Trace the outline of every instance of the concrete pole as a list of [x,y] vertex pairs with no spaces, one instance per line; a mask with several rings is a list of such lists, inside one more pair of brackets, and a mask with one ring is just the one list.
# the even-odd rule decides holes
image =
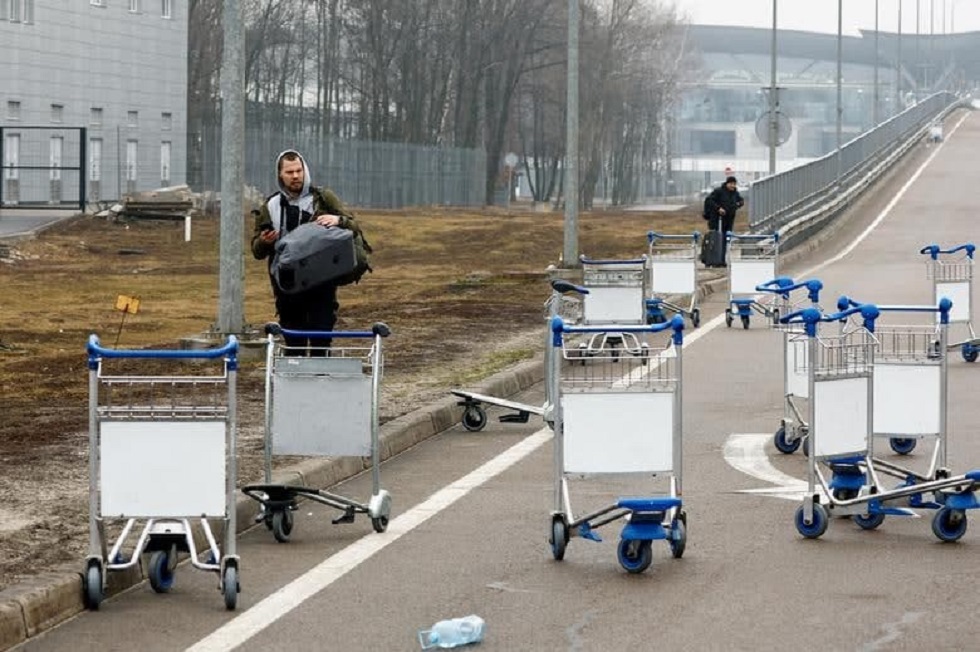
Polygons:
[[566,129],[566,158],[564,175],[565,179],[564,187],[565,198],[563,265],[566,269],[579,266],[577,226],[579,193],[578,172],[579,104],[579,0],[568,0],[567,92],[566,101],[567,124]]
[[223,51],[220,78],[221,110],[221,178],[219,303],[217,330],[223,334],[240,334],[243,330],[243,282],[244,272],[243,249],[243,204],[242,200],[244,173],[243,154],[244,124],[244,70],[243,59],[244,45],[243,14],[241,0],[223,0]]
[[842,97],[842,4],[843,0],[838,0],[838,20],[837,43],[837,69],[836,73],[837,91],[836,141],[837,149],[836,159],[837,165],[837,184],[839,193],[842,174],[842,160],[841,156],[842,138],[842,118],[843,114]]
[[879,108],[879,56],[880,52],[879,47],[879,1],[875,0],[875,31],[874,46],[875,52],[874,67],[873,112],[873,123],[876,128],[880,121]]
[[778,0],[772,0],[771,70],[769,96],[769,174],[773,176],[776,172],[777,158],[776,151],[777,147],[778,129],[777,111],[778,107],[777,94],[777,12]]

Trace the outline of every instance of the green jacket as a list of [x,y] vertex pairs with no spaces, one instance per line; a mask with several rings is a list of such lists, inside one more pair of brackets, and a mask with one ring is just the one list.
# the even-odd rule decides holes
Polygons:
[[[360,228],[353,213],[349,211],[337,195],[328,189],[314,187],[310,189],[314,196],[314,216],[326,213],[341,216],[339,226],[360,233]],[[269,243],[262,241],[259,237],[263,231],[276,229],[275,223],[270,212],[269,205],[274,202],[278,209],[279,192],[267,199],[255,216],[255,226],[251,244],[252,253],[256,259],[263,259],[269,257],[274,253],[275,243]]]

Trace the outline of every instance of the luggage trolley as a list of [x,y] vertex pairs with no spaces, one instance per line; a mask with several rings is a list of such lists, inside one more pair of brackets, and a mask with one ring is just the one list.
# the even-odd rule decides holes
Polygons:
[[[390,514],[390,494],[380,487],[380,459],[378,411],[383,362],[382,340],[390,335],[389,326],[376,322],[369,331],[299,331],[281,328],[278,324],[267,324],[265,483],[245,486],[241,491],[262,505],[255,522],[263,522],[280,544],[287,542],[293,530],[298,497],[307,498],[340,511],[333,524],[352,523],[357,513],[366,514],[378,534],[386,530]],[[371,457],[372,496],[366,504],[328,491],[309,487],[272,483],[272,455]],[[289,346],[276,340],[279,335],[304,338],[327,345],[307,349]],[[336,341],[370,340],[370,346],[335,346]]]
[[[805,302],[809,302],[809,306],[819,309],[819,294],[823,287],[822,282],[816,279],[797,282],[788,277],[778,277],[758,286],[756,291],[772,293],[776,297],[773,309],[773,328],[782,332],[784,359],[783,368],[784,412],[780,425],[773,438],[775,448],[785,454],[793,454],[805,440],[809,426],[796,399],[809,400],[809,394],[806,333],[799,323],[782,324],[778,317],[807,307]],[[792,292],[805,289],[808,295],[805,301],[793,301]]]
[[[635,259],[613,260],[592,260],[583,255],[580,259],[583,271],[583,286],[590,292],[583,297],[583,325],[642,325],[646,323],[645,286],[646,256]],[[612,349],[618,359],[620,349],[635,356],[642,356],[645,360],[644,346],[632,329],[620,329],[608,328],[594,331],[588,342],[580,344],[580,359],[584,365],[585,357],[594,356],[607,349]]]
[[758,312],[772,321],[773,317],[772,307],[759,302],[757,298],[757,286],[777,277],[777,266],[779,250],[779,233],[754,235],[750,234],[740,235],[729,232],[726,236],[728,248],[729,303],[725,310],[726,326],[731,327],[736,313],[740,318],[743,328],[748,330],[752,311]]
[[972,322],[972,291],[975,245],[970,242],[945,250],[934,244],[922,248],[919,254],[928,254],[927,265],[927,278],[933,282],[934,292],[934,300],[938,303],[943,296],[949,298],[953,305],[950,315],[950,324],[966,324],[969,337],[965,340],[948,344],[952,348],[959,348],[963,359],[968,362],[975,362],[980,352],[980,341],[977,337]]
[[[619,563],[629,573],[643,573],[652,562],[652,540],[667,540],[674,558],[682,557],[686,544],[686,515],[682,508],[682,370],[683,318],[676,314],[669,323],[624,327],[630,334],[672,332],[663,348],[647,350],[649,365],[636,358],[616,358],[613,350],[600,351],[593,365],[576,365],[577,349],[569,345],[568,335],[606,333],[608,326],[569,326],[557,317],[552,323],[554,355],[547,379],[554,397],[554,510],[551,516],[550,546],[554,558],[562,561],[570,538],[577,537],[601,541],[596,529],[621,519],[626,519],[617,550]],[[620,497],[614,503],[582,516],[573,515],[569,495],[569,476],[605,475],[663,475],[669,480],[665,496]]]
[[[498,418],[505,423],[527,423],[531,413],[543,416],[546,408],[551,403],[547,385],[544,406],[534,406],[478,393],[461,390],[451,390],[450,393],[461,399],[456,404],[463,407],[461,425],[467,430],[475,432],[483,430],[488,420],[484,404],[495,405],[513,411]],[[550,322],[556,316],[560,316],[569,323],[579,323],[582,312],[582,295],[589,294],[588,290],[561,279],[553,279],[550,283],[553,292],[545,303],[546,332],[544,369],[550,369],[550,361],[553,350],[551,343]]]
[[[237,339],[232,335],[223,347],[205,350],[122,350],[103,348],[94,334],[88,339],[90,480],[89,550],[83,580],[85,603],[95,611],[103,600],[107,572],[126,570],[141,563],[143,553],[151,553],[146,570],[152,589],[160,594],[172,589],[179,552],[187,553],[194,568],[219,574],[218,588],[229,611],[235,609],[239,590],[239,558],[236,553],[236,413]],[[171,361],[197,361],[194,371],[200,371],[201,360],[223,365],[211,375],[141,375],[127,372],[131,365],[168,366]],[[207,555],[199,555],[190,520],[198,518],[207,544]],[[120,533],[107,551],[106,520],[125,521]],[[224,544],[219,548],[208,518],[222,520]],[[144,522],[135,545],[128,551],[123,548],[139,522]],[[113,375],[107,369],[107,360],[113,368],[121,370]],[[123,359],[134,361],[132,365],[117,361]]]
[[[975,494],[980,485],[980,471],[974,470],[962,475],[952,476],[937,472],[934,479],[910,475],[896,488],[886,490],[879,477],[879,471],[890,473],[892,468],[873,457],[874,403],[874,374],[879,343],[875,335],[875,322],[881,313],[874,304],[862,304],[831,315],[824,315],[812,307],[780,318],[783,323],[803,323],[808,340],[810,448],[807,465],[807,493],[794,518],[797,531],[806,538],[818,538],[826,532],[831,512],[850,517],[863,529],[870,530],[880,526],[886,515],[910,516],[915,514],[909,508],[894,506],[902,502],[916,506],[933,506],[922,503],[922,496],[932,493],[938,510],[933,520],[933,533],[943,541],[956,541],[966,530],[966,510],[980,507]],[[859,327],[841,330],[838,335],[816,334],[819,322],[839,322],[859,313],[864,323]],[[935,312],[937,307],[902,307],[902,311]],[[948,319],[948,300],[938,308],[942,320]],[[829,482],[819,464],[827,465],[832,473]]]
[[[663,235],[650,231],[647,235],[649,245],[648,260],[649,274],[649,297],[645,301],[647,323],[660,323],[667,321],[669,314],[679,314],[688,318],[694,328],[700,326],[701,314],[697,305],[696,266],[700,233],[696,231],[689,235]],[[672,295],[679,295],[690,298],[686,308],[664,298]]]

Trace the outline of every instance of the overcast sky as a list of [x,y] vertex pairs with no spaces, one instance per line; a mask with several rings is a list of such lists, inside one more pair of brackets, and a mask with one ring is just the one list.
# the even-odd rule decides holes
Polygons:
[[[899,3],[902,3],[902,33],[916,33],[916,10],[918,4],[920,21],[919,30],[920,34],[943,33],[943,9],[945,5],[945,32],[980,31],[980,0],[878,0],[880,31],[897,32]],[[734,25],[771,28],[772,24],[772,0],[673,0],[681,15],[685,15],[695,24]],[[779,28],[836,33],[838,0],[778,0],[777,15]],[[845,34],[858,35],[858,29],[875,29],[875,0],[843,0],[843,30]],[[934,21],[930,27],[930,11]]]

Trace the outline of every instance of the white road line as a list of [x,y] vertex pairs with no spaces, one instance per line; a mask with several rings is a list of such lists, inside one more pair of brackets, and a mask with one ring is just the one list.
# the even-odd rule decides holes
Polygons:
[[423,502],[391,521],[385,533],[367,535],[328,558],[312,569],[250,608],[187,649],[187,652],[211,652],[231,650],[242,644],[371,557],[458,500],[523,459],[552,438],[552,432],[546,426],[462,478],[438,491]]
[[[392,521],[385,533],[368,535],[332,556],[305,574],[277,591],[188,648],[186,652],[208,652],[233,649],[244,643],[277,620],[399,538],[475,489],[529,455],[552,437],[550,427],[540,430],[466,476],[438,491],[428,499]],[[945,144],[945,140],[920,167],[869,227],[853,242],[838,255],[806,271],[805,276],[843,258],[871,233],[891,210]],[[720,314],[683,338],[685,348],[724,323],[724,314]],[[965,119],[965,115],[950,132],[950,137]]]

